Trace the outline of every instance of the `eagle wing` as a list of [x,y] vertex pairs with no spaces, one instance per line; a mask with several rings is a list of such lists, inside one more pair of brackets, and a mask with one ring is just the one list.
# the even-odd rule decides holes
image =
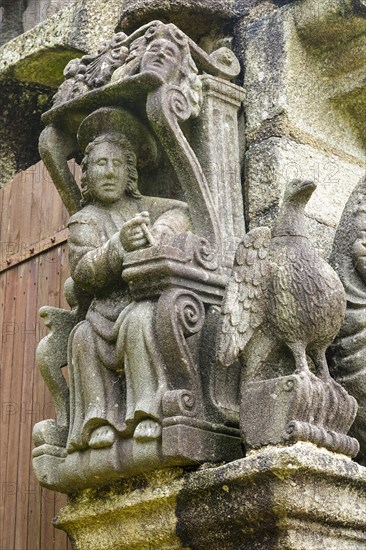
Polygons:
[[236,252],[232,274],[225,291],[221,312],[221,323],[216,358],[223,365],[228,366],[232,364],[249,341],[256,330],[265,320],[267,295],[271,271],[271,265],[269,259],[269,254],[271,238],[271,230],[267,227],[262,227],[251,230],[240,243]]

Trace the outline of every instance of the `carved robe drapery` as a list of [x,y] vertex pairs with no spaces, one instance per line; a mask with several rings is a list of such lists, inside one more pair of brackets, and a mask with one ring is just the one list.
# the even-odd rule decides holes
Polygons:
[[[108,207],[89,205],[69,220],[69,238],[71,273],[77,285],[94,296],[85,320],[74,329],[69,345],[70,390],[71,406],[68,451],[86,447],[90,431],[100,425],[110,424],[119,432],[127,431],[125,422],[128,418],[132,430],[134,421],[145,417],[161,418],[161,400],[156,393],[163,393],[166,388],[164,369],[153,331],[154,303],[148,302],[132,303],[127,284],[122,280],[123,250],[118,238],[118,230],[132,215],[144,210],[149,211],[152,223],[172,234],[188,230],[190,223],[185,204],[173,200],[145,197],[140,200],[126,197],[126,211],[113,214]],[[118,354],[115,348],[118,339]]]
[[[42,313],[52,332],[39,346],[37,363],[57,403],[56,418],[37,423],[32,434],[36,445],[33,455],[37,478],[47,487],[67,492],[159,467],[191,465],[208,461],[218,462],[243,456],[237,423],[237,372],[221,374],[213,363],[215,326],[229,267],[232,261],[232,246],[244,233],[243,205],[239,170],[226,177],[225,165],[229,156],[237,166],[238,148],[238,114],[244,91],[230,81],[240,73],[239,61],[227,47],[220,47],[209,55],[174,25],[153,21],[128,36],[121,32],[101,44],[98,52],[70,62],[64,70],[65,79],[54,99],[54,106],[42,117],[46,127],[40,139],[40,153],[70,215],[69,234],[71,276],[77,293],[79,288],[90,298],[86,308],[79,296],[68,301],[72,311],[45,308]],[[167,198],[140,197],[138,183],[149,194],[182,196],[173,187],[179,186],[186,204]],[[68,166],[69,158],[81,159],[81,191]],[[222,181],[211,177],[213,157],[220,159],[217,173]],[[59,372],[68,367],[70,388]],[[208,122],[212,113],[220,112],[214,127]]]

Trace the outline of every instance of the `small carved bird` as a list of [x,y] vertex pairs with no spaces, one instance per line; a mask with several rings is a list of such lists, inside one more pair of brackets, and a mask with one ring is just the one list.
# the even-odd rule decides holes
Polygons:
[[309,371],[307,355],[311,358],[319,376],[326,379],[329,375],[325,352],[339,331],[344,317],[346,304],[345,292],[339,278],[330,265],[320,258],[308,239],[305,212],[305,207],[316,187],[313,181],[293,180],[287,185],[281,210],[273,229],[262,227],[251,230],[239,245],[237,250],[231,279],[227,286],[222,307],[222,321],[217,354],[218,362],[228,367],[239,356],[245,367],[244,377],[247,381],[263,377],[261,369],[272,352],[285,344],[292,353],[295,363],[295,372]]

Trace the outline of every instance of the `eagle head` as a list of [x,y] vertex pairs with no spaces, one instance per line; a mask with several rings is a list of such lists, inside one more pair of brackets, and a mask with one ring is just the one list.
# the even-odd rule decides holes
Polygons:
[[313,180],[294,179],[289,182],[286,188],[284,195],[284,202],[293,202],[301,204],[306,204],[309,200],[317,185]]

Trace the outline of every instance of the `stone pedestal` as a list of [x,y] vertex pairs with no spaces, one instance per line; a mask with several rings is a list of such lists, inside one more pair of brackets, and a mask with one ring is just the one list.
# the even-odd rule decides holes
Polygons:
[[87,490],[71,497],[68,506],[61,510],[55,521],[55,525],[69,534],[76,550],[145,550],[149,549],[240,550],[273,549],[290,550],[360,550],[366,549],[366,469],[347,458],[315,447],[308,443],[298,443],[291,447],[271,447],[234,462],[217,467],[204,467],[194,472],[185,472],[180,469],[165,470],[123,481],[100,490]]

